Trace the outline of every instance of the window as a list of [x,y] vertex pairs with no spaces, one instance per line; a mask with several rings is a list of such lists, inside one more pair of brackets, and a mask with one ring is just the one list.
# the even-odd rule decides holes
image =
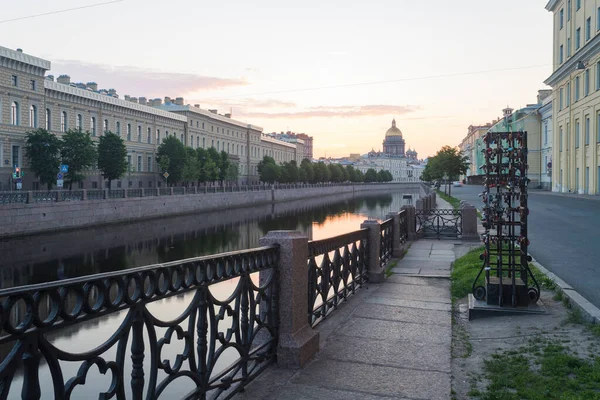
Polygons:
[[586,116],[585,125],[585,145],[589,145],[590,141],[590,120],[589,116]]
[[230,151],[230,143],[227,143],[227,153],[231,152]]
[[598,113],[597,116],[597,141],[600,142],[600,113]]
[[580,78],[578,75],[575,79],[575,102],[577,102],[579,100],[580,96]]
[[559,91],[559,110],[562,110],[563,108],[563,88],[560,88]]
[[180,139],[183,144],[184,142],[184,134],[183,133],[180,135]]
[[120,138],[121,134],[121,126],[120,121],[117,121],[116,124],[116,133]]
[[64,112],[61,112],[61,129],[60,127],[61,132],[66,132],[67,130],[67,115],[66,111],[62,111]]
[[11,124],[14,125],[19,125],[20,121],[19,114],[19,103],[15,102],[14,101],[11,105]]
[[194,147],[194,136],[192,135],[190,135],[190,145],[193,149]]
[[202,123],[202,129],[206,128],[205,127],[205,125],[203,121]]
[[32,91],[36,91],[36,81],[34,80],[30,80],[30,88]]
[[12,165],[15,166],[21,166],[20,161],[20,146],[12,146]]
[[13,86],[18,87],[18,76],[16,75],[12,75],[11,79],[12,85]]
[[576,120],[575,123],[575,148],[579,148],[580,144],[580,125],[579,120]]
[[160,130],[158,129],[157,128],[156,135],[156,140],[157,138],[156,143],[158,144],[162,143],[161,142]]
[[571,55],[571,38],[568,38],[567,41],[567,45],[566,56],[568,59]]
[[569,82],[568,81],[567,86],[566,101],[566,105],[567,107],[570,106],[571,96],[571,83]]
[[90,129],[92,133],[92,136],[96,136],[96,119],[95,117],[91,117],[90,122]]
[[584,181],[584,192],[585,194],[589,194],[589,167],[586,167]]
[[580,170],[578,166],[576,169],[575,185],[577,192],[578,194],[579,192],[579,178]]
[[127,155],[127,159],[128,171],[131,171],[132,169],[132,157],[131,155]]
[[590,73],[589,69],[586,69],[584,76],[584,96],[588,96],[589,95],[590,77]]
[[140,172],[142,171],[142,156],[140,155],[138,155],[137,160],[137,171]]
[[142,141],[142,129],[141,125],[138,125],[137,130],[137,140],[140,144]]
[[576,11],[578,11],[581,7],[581,0],[576,0]]
[[131,141],[131,124],[127,124],[127,140],[130,141]]
[[147,158],[147,170],[148,172],[152,172],[152,158],[153,157],[149,156]]
[[82,124],[83,126],[82,119],[82,115],[80,114],[78,114],[76,120],[76,129],[80,131],[82,130]]
[[29,117],[30,127],[35,128],[37,128],[37,108],[35,105],[31,105],[30,108],[29,113]]
[[581,28],[577,28],[576,33],[575,43],[576,49],[579,49],[581,44]]
[[151,129],[149,126],[147,129],[147,143],[151,144]]
[[214,139],[211,139],[211,147],[214,147]]
[[559,151],[562,152],[563,150],[563,128],[561,125],[559,128]]
[[597,10],[597,31],[600,30],[600,6]]
[[600,61],[598,61],[596,67],[596,90],[599,90],[600,88]]
[[561,9],[559,13],[559,29],[563,29],[564,23],[564,9]]
[[46,130],[50,131],[51,129],[51,113],[50,109],[47,108],[45,114],[45,120]]
[[547,144],[548,140],[548,125],[546,122],[544,125],[544,144]]
[[165,137],[168,137],[169,135],[169,133],[167,129],[165,132]]
[[571,3],[572,5],[571,0],[568,0],[567,3],[567,21],[570,21],[571,19],[571,8],[572,10]]
[[206,138],[203,138],[202,141],[202,147],[205,148],[206,146],[206,142],[205,144]]
[[103,132],[105,133],[109,132],[109,123],[108,119],[105,119],[104,121],[103,128]]
[[217,133],[219,133],[219,127],[217,127]]
[[217,141],[217,151],[220,151],[220,143],[221,142]]
[[559,52],[559,64],[562,64],[563,62],[563,45],[560,45]]
[[591,17],[588,17],[586,21],[585,33],[586,39],[585,37],[586,42],[590,40],[591,36]]

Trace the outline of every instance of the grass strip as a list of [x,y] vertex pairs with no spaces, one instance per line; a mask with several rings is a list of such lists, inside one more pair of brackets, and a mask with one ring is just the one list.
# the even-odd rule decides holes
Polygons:
[[460,208],[460,200],[452,196],[450,196],[446,194],[438,189],[436,189],[436,193],[437,193],[439,197],[451,204],[455,210],[461,209]]

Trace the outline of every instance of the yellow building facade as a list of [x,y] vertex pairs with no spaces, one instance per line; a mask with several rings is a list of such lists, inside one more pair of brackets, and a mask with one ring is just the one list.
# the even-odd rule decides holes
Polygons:
[[584,194],[600,194],[600,0],[550,0],[545,8],[553,14],[553,74],[544,82],[552,87],[554,96],[552,120],[553,124],[552,191]]

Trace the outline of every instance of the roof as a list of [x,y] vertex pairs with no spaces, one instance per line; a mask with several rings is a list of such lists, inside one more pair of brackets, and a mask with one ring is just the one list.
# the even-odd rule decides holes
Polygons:
[[0,57],[2,57],[10,59],[41,68],[47,70],[51,69],[51,62],[40,58],[29,55],[22,52],[13,50],[5,47],[0,46]]
[[154,107],[160,109],[173,112],[191,112],[208,117],[211,119],[230,124],[238,126],[242,128],[248,128],[262,132],[263,128],[232,119],[209,111],[201,109],[197,107],[190,105],[178,105],[174,103],[167,103],[160,106]]

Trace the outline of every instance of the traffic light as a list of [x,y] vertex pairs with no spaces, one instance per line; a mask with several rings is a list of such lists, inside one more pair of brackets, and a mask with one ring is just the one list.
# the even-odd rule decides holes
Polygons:
[[20,167],[16,166],[15,166],[13,174],[13,178],[16,179],[21,178],[22,176],[22,172]]

